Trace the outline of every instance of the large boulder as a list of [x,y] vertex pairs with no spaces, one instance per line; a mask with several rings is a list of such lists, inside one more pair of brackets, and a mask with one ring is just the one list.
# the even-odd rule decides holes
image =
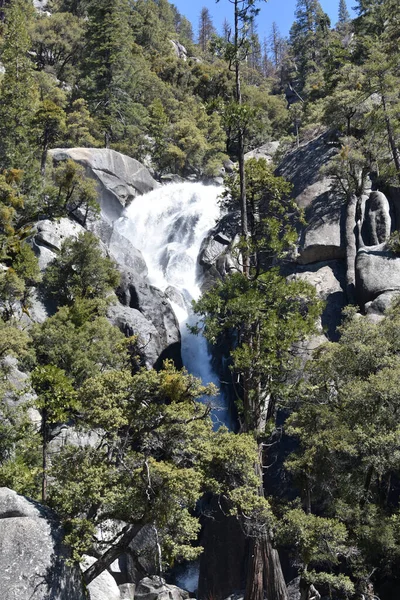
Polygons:
[[94,179],[98,182],[99,200],[103,218],[110,222],[116,221],[122,214],[124,209],[138,196],[157,188],[160,184],[154,180],[147,168],[138,161],[130,157],[109,149],[87,148],[73,148],[71,149],[55,149],[50,152],[54,160],[59,161],[71,159],[85,167],[87,175]]
[[374,246],[361,248],[357,251],[355,272],[356,282],[356,289],[359,303],[363,307],[369,302],[374,300],[382,294],[400,289],[400,258],[390,251],[386,244],[385,243]]
[[390,235],[392,224],[389,201],[383,193],[379,191],[373,191],[366,200],[364,210],[364,220],[361,233],[363,241],[366,246],[374,246],[386,242]]
[[266,143],[261,146],[254,149],[250,151],[245,154],[245,160],[252,158],[258,159],[263,158],[270,164],[273,160],[274,156],[278,150],[280,145],[280,141],[272,141]]
[[148,321],[152,323],[157,331],[161,343],[165,350],[173,348],[177,349],[180,345],[181,336],[180,335],[179,324],[169,301],[165,294],[157,288],[147,283],[144,279],[137,275],[135,271],[127,270],[122,272],[121,281],[116,294],[123,305],[140,311]]
[[151,321],[147,319],[139,310],[118,303],[110,306],[107,313],[108,318],[113,325],[118,327],[127,336],[137,335],[138,341],[138,352],[144,364],[147,368],[158,368],[162,366],[162,362],[166,359],[173,359],[178,368],[182,366],[182,361],[180,351],[180,340],[173,341],[169,344],[163,343],[163,336],[157,330]]
[[0,596],[7,600],[84,600],[86,596],[82,585],[79,569],[68,565],[69,554],[63,544],[63,532],[52,513],[37,503],[22,496],[7,488],[0,488]]
[[306,209],[306,218],[308,225],[302,233],[300,239],[298,262],[304,265],[317,262],[331,260],[344,259],[346,255],[344,229],[345,224],[346,210],[345,206],[341,200],[334,197],[330,192],[327,191],[322,194],[318,195]]
[[[120,591],[116,582],[112,575],[107,571],[105,570],[87,586],[90,600],[121,600],[121,596]],[[84,556],[81,566],[83,571],[90,567],[96,560],[96,558],[88,556]]]
[[329,161],[336,153],[337,149],[331,140],[330,134],[328,132],[295,149],[284,157],[277,170],[277,174],[284,177],[293,184],[293,196],[300,207],[305,208],[311,204],[315,198],[329,191],[331,187],[332,181],[321,173],[321,168],[326,165]]
[[[324,332],[327,338],[332,341],[337,340],[337,328],[340,324],[342,311],[346,304],[346,296],[345,292],[346,278],[345,265],[343,261],[327,261],[304,266],[297,266],[294,272],[288,277],[292,279],[300,279],[314,286],[320,299],[325,301],[325,305],[321,317],[321,333]],[[308,349],[314,349],[318,344],[327,340],[319,335],[317,337],[307,340],[306,345]]]
[[331,159],[336,154],[337,150],[328,132],[297,148],[285,156],[277,170],[277,174],[284,177],[294,185],[292,195],[299,207],[305,210],[307,226],[301,235],[298,261],[302,264],[308,264],[321,261],[341,259],[345,257],[345,238],[344,234],[345,208],[342,200],[333,189],[333,182],[331,178],[325,176],[321,170]]
[[68,218],[64,217],[56,221],[53,221],[48,219],[37,222],[31,243],[39,262],[39,266],[42,271],[46,269],[49,263],[53,260],[57,253],[61,248],[62,244],[66,239],[71,237],[76,238],[86,230],[82,226]]
[[135,591],[135,600],[187,600],[189,597],[189,593],[173,585],[167,585],[164,579],[157,576],[147,577],[141,580]]
[[146,263],[140,250],[134,247],[128,238],[122,235],[114,226],[114,225],[102,220],[99,220],[93,223],[90,223],[88,228],[102,241],[109,254],[123,270],[126,268],[133,270],[138,276],[146,277],[148,273],[148,269]]

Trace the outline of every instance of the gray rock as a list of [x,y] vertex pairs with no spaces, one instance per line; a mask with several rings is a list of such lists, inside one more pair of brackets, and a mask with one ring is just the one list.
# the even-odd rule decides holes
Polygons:
[[39,12],[42,13],[46,11],[48,4],[48,0],[33,0],[33,4],[35,9]]
[[146,263],[141,252],[136,248],[132,244],[126,237],[122,235],[115,229],[114,225],[104,221],[100,220],[88,225],[88,229],[98,236],[103,243],[108,253],[122,269],[127,268],[132,270],[139,275],[143,277],[147,277],[148,271]]
[[246,153],[245,156],[245,160],[252,158],[257,158],[255,159],[264,158],[267,160],[268,164],[273,161],[274,156],[279,148],[281,142],[277,141],[273,141],[265,144],[253,150]]
[[57,253],[61,248],[62,244],[66,239],[71,237],[76,238],[85,230],[82,226],[68,218],[62,218],[58,221],[44,220],[39,222],[36,226],[34,235],[31,241],[32,247],[39,261],[39,267],[41,271],[45,270],[50,262],[54,259]]
[[135,596],[135,584],[131,583],[126,583],[128,584],[123,584],[119,586],[121,600],[134,600]]
[[375,300],[378,296],[384,293],[400,290],[400,258],[390,251],[384,243],[376,246],[361,248],[357,251],[355,272],[356,278],[356,288],[359,304],[364,307],[368,302]]
[[157,188],[160,184],[155,181],[147,168],[138,161],[130,157],[109,149],[85,148],[75,148],[71,149],[55,149],[50,152],[55,161],[71,159],[84,166],[87,174],[98,182],[99,200],[103,218],[108,222],[112,222],[122,216],[123,210],[128,205],[138,196]]
[[160,179],[163,184],[176,183],[182,183],[186,180],[185,179],[177,174],[172,173],[168,173],[161,176]]
[[186,600],[190,597],[188,592],[172,585],[167,585],[163,579],[154,575],[153,577],[149,577],[142,579],[136,589],[135,596],[135,600]]
[[346,208],[341,200],[335,200],[330,193],[326,193],[314,199],[312,203],[307,209],[306,214],[306,218],[308,225],[302,233],[300,240],[298,262],[303,265],[321,261],[341,259],[346,257],[344,228],[346,213]]
[[[346,280],[346,270],[343,261],[328,261],[302,267],[297,266],[294,273],[289,275],[289,279],[300,279],[307,282],[315,287],[318,294],[319,298],[325,301],[325,306],[321,316],[321,333],[324,332],[328,339],[334,341],[338,339],[337,328],[340,324],[342,311],[346,304],[346,296],[345,292]],[[308,350],[313,349],[325,341],[320,335],[307,341],[301,345],[302,353],[305,348]]]
[[179,325],[174,312],[166,295],[157,288],[147,283],[144,279],[140,277],[133,271],[126,270],[122,272],[121,282],[116,293],[121,303],[125,306],[139,311],[146,318],[148,322],[152,323],[158,333],[159,340],[163,348],[163,357],[167,359],[167,355],[177,361],[179,365],[181,364],[180,355],[180,345],[181,339]]
[[151,525],[144,525],[138,532],[130,544],[126,557],[126,564],[128,580],[137,583],[145,576],[149,576],[156,575],[158,571],[158,557],[157,540],[154,529]]
[[[87,586],[90,600],[121,600],[120,590],[113,576],[108,571],[104,571]],[[96,560],[96,558],[88,556],[84,556],[81,565],[82,572],[84,571],[92,565]]]
[[365,203],[365,209],[364,221],[362,227],[362,239],[366,247],[367,246],[374,246],[385,242],[389,238],[391,231],[391,219],[389,202],[384,194],[378,191],[372,191]]
[[239,211],[234,211],[222,217],[215,227],[211,230],[203,242],[200,249],[198,260],[203,269],[204,277],[202,288],[204,292],[218,280],[234,270],[240,270],[240,266],[232,251],[233,247],[237,244],[240,230],[240,215]]
[[19,495],[7,488],[0,488],[0,595],[7,600],[84,600],[85,596],[78,568],[67,566],[68,553],[63,545],[63,533],[52,513],[37,503]]
[[156,364],[164,349],[159,335],[153,324],[145,318],[141,312],[128,306],[123,306],[118,303],[109,307],[107,314],[109,320],[113,325],[118,327],[127,337],[134,335],[138,336],[139,354],[147,368],[151,368]]
[[328,260],[340,259],[345,257],[345,232],[344,228],[345,216],[345,209],[343,200],[333,189],[333,181],[321,173],[321,168],[326,165],[337,152],[337,148],[331,143],[330,134],[326,133],[287,154],[277,169],[277,174],[286,178],[293,184],[293,196],[298,206],[305,209],[308,226],[302,233],[299,250],[299,263],[304,264]]
[[223,163],[223,168],[224,168],[226,173],[233,173],[235,167],[235,163],[229,159],[226,159]]
[[277,170],[277,174],[286,178],[293,184],[293,195],[298,205],[304,208],[310,204],[314,199],[330,190],[331,186],[331,180],[322,176],[319,170],[336,154],[337,149],[331,142],[329,133],[325,133],[304,145],[297,148],[285,156],[281,162]]
[[394,302],[398,301],[400,298],[400,290],[398,291],[391,291],[385,292],[381,294],[374,300],[365,304],[365,311],[367,315],[384,315],[387,310],[392,306]]
[[188,54],[186,48],[179,42],[175,40],[170,40],[171,43],[173,47],[174,52],[177,58],[186,61],[187,59]]
[[39,222],[36,227],[35,241],[37,245],[48,247],[51,251],[56,252],[60,250],[63,242],[69,237],[77,238],[79,234],[84,232],[85,230],[82,226],[68,218],[64,217],[56,221],[52,221],[47,219]]
[[186,309],[187,305],[187,303],[191,301],[186,302],[185,299],[180,291],[176,288],[172,286],[169,286],[165,291],[165,296],[172,302],[173,302],[179,306],[184,309]]

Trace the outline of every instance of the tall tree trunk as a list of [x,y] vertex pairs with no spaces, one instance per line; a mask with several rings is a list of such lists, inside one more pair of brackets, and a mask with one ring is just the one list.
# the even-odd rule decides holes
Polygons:
[[266,537],[263,539],[264,569],[264,578],[267,598],[276,600],[288,600],[288,596],[286,584],[284,579],[278,552],[272,545],[270,540]]
[[394,132],[391,120],[389,114],[387,110],[386,99],[384,94],[382,94],[382,104],[387,132],[392,155],[396,170],[397,177],[400,184],[400,155],[398,149],[396,145]]
[[104,554],[83,573],[83,579],[86,585],[90,583],[114,562],[124,550],[126,550],[131,542],[138,533],[138,525],[127,525],[122,531],[122,536],[118,542],[110,547]]
[[349,200],[347,205],[346,212],[345,238],[346,252],[346,294],[348,303],[352,304],[356,304],[355,293],[355,261],[357,249],[356,211],[358,199],[354,194]]
[[42,419],[42,502],[46,504],[47,498],[47,455],[48,435],[47,410],[43,408]]
[[264,600],[264,563],[263,540],[264,539],[255,537],[251,541],[249,555],[249,563],[246,583],[245,600]]
[[[240,193],[241,227],[243,242],[242,256],[243,260],[243,271],[245,276],[249,278],[250,266],[248,240],[249,236],[248,227],[246,188],[244,150],[244,128],[243,123],[239,122],[238,141],[238,155],[239,171]],[[240,62],[239,52],[240,50],[240,0],[235,0],[234,29],[234,42],[236,55],[235,58],[235,79],[236,101],[239,107],[242,105]],[[240,122],[241,116],[238,117]]]
[[[250,546],[248,566],[248,573],[244,600],[263,600],[266,594],[268,600],[288,600],[288,596],[286,584],[284,579],[278,552],[273,546],[269,532],[257,535],[252,540]],[[263,475],[262,462],[263,448],[260,444],[259,449],[259,460],[255,467],[255,471],[260,480],[259,492],[260,496],[264,495]]]

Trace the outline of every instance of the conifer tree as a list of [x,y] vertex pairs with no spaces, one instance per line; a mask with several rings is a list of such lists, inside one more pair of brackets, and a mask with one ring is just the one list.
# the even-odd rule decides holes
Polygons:
[[31,138],[31,127],[36,103],[38,98],[33,75],[33,66],[28,55],[31,45],[29,29],[33,8],[29,0],[12,0],[11,4],[6,9],[6,21],[4,39],[2,51],[2,61],[5,71],[1,84],[0,95],[0,169],[27,169],[33,160],[34,148]]
[[85,54],[83,62],[83,69],[84,79],[82,84],[89,107],[99,124],[103,134],[106,148],[126,134],[126,125],[132,118],[134,110],[133,103],[131,98],[134,85],[133,52],[133,37],[130,25],[130,4],[128,0],[90,0],[87,8],[88,18]]
[[212,36],[216,32],[208,9],[209,8],[203,7],[200,14],[199,20],[198,41],[202,52],[206,52],[210,41]]
[[349,12],[347,8],[346,0],[339,0],[339,2],[338,23],[341,25],[347,24],[350,20],[350,16]]
[[311,76],[321,69],[323,65],[324,52],[327,46],[330,27],[330,21],[328,15],[322,10],[319,0],[298,0],[295,13],[296,19],[290,31],[290,42],[293,60],[296,66],[292,79],[296,83],[297,91],[301,93],[306,84],[307,78]]

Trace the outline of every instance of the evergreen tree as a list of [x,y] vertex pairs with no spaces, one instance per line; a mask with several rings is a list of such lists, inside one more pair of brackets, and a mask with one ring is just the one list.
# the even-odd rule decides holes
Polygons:
[[271,53],[274,66],[277,71],[280,66],[282,58],[283,49],[284,41],[280,33],[276,22],[273,22],[271,26],[271,31],[269,37],[269,45]]
[[343,25],[347,24],[350,20],[350,15],[348,9],[347,10],[346,0],[339,0],[338,22],[339,25]]
[[131,10],[129,0],[90,0],[87,9],[88,17],[85,52],[83,60],[83,71],[84,77],[82,85],[90,110],[95,117],[104,136],[104,142],[106,147],[127,135],[128,125],[134,118],[135,106],[132,100],[135,80],[134,75],[133,35],[130,26]]
[[296,66],[291,78],[297,92],[301,94],[309,79],[309,88],[316,91],[319,87],[319,83],[316,83],[316,74],[321,73],[320,79],[323,80],[322,70],[325,52],[328,44],[330,25],[330,21],[328,15],[322,10],[319,0],[297,0],[297,4],[295,14],[296,19],[290,31],[290,41],[292,58]]
[[198,42],[203,53],[205,53],[208,49],[208,45],[212,37],[216,33],[208,8],[203,7],[200,14],[199,21],[198,38]]
[[32,121],[38,97],[33,74],[33,65],[28,54],[31,48],[31,40],[29,34],[29,30],[33,14],[33,7],[30,0],[12,0],[6,11],[6,21],[2,52],[2,61],[5,71],[1,82],[0,95],[0,170],[12,168],[26,170],[32,165],[35,152],[35,147],[31,136],[32,132]]

